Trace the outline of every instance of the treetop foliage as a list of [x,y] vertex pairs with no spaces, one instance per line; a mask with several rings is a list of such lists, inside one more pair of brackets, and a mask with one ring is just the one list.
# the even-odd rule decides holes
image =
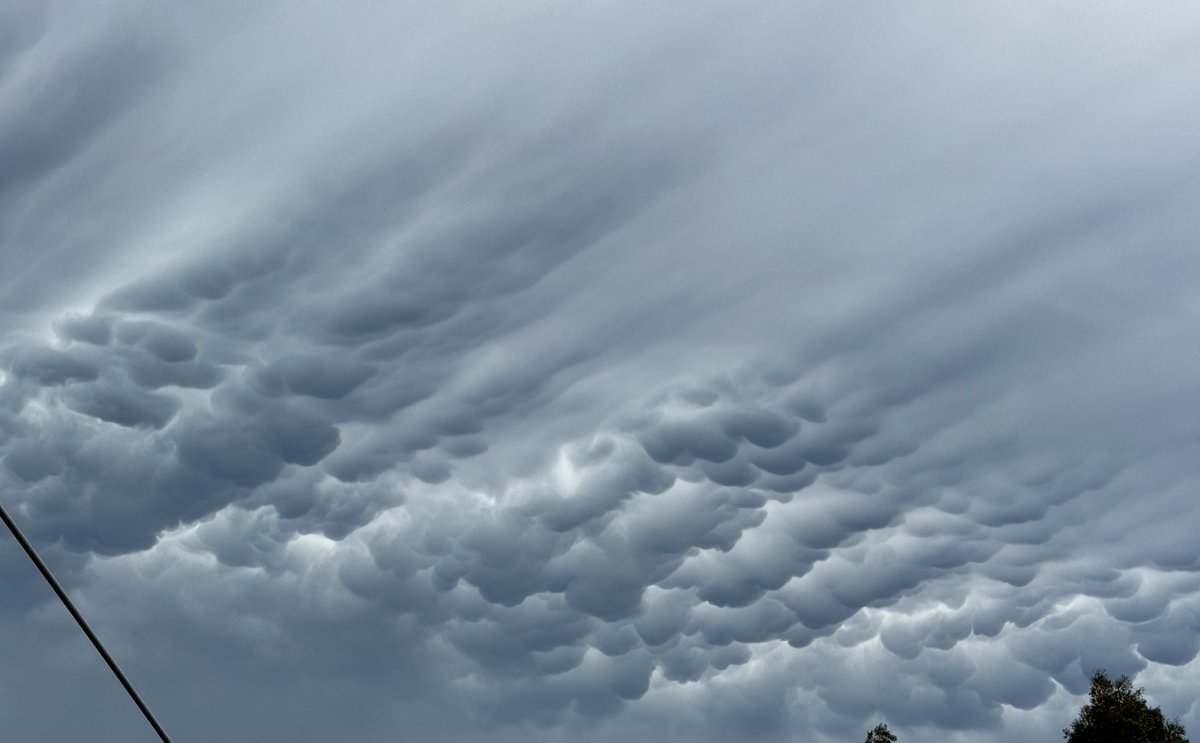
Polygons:
[[1150,708],[1145,699],[1143,688],[1134,688],[1129,676],[1122,676],[1114,681],[1108,677],[1103,669],[1097,669],[1092,676],[1089,703],[1082,707],[1078,716],[1063,732],[1067,743],[1110,743],[1117,741],[1124,743],[1189,743],[1179,719],[1167,720],[1159,707]]
[[[1127,675],[1112,680],[1103,669],[1097,669],[1092,676],[1088,703],[1081,708],[1077,717],[1063,732],[1066,743],[1189,743],[1184,727],[1177,718],[1168,721],[1159,707],[1150,707],[1145,699],[1143,688],[1134,688],[1132,681]],[[868,732],[865,743],[896,743],[897,737],[882,722]]]

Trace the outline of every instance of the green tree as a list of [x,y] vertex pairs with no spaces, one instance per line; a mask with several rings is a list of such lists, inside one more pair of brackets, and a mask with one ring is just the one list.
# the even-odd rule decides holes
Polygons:
[[865,743],[896,743],[897,737],[891,732],[886,724],[881,723],[868,732]]
[[1089,703],[1082,707],[1078,716],[1063,732],[1067,743],[1110,743],[1117,740],[1123,743],[1189,743],[1182,725],[1177,719],[1167,720],[1159,707],[1150,708],[1144,697],[1144,689],[1135,689],[1129,677],[1123,676],[1114,681],[1108,677],[1103,669],[1097,669],[1092,676]]

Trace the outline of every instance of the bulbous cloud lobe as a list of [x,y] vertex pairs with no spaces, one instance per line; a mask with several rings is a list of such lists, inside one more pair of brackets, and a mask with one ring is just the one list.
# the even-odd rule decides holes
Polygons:
[[[1018,740],[1059,734],[1097,667],[1137,676],[1168,714],[1198,724],[1177,680],[1200,677],[1195,531],[1198,348],[1195,99],[1189,82],[1200,18],[1182,5],[1155,15],[1119,8],[1001,13],[978,5],[915,13],[814,6],[716,6],[684,15],[660,7],[338,8],[312,4],[138,12],[98,3],[79,16],[19,3],[0,12],[0,224],[0,478],[5,500],[180,736],[210,739],[849,739],[880,718],[909,738]],[[41,622],[33,580],[9,566],[1,624],[35,649],[64,635]],[[85,735],[33,702],[0,712],[0,723],[28,738]],[[72,681],[62,690],[127,738],[135,734]],[[55,659],[23,687],[90,662],[82,645],[77,663]]]

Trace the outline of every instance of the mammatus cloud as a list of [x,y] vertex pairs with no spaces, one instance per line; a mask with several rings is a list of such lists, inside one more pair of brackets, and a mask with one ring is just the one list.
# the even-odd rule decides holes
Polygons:
[[[1193,727],[1199,606],[1195,547],[1197,308],[1195,100],[1187,74],[1200,19],[1182,5],[1156,15],[1116,8],[1002,13],[971,5],[935,13],[778,6],[708,8],[684,18],[666,9],[516,7],[500,12],[299,6],[171,14],[94,6],[87,17],[17,5],[4,12],[0,175],[1,269],[0,483],[4,497],[177,736],[211,739],[851,740],[877,719],[914,740],[1048,739],[1070,720],[1093,668],[1137,675],[1157,704]],[[5,559],[4,635],[32,638],[6,650],[4,689],[27,702],[0,712],[0,723],[22,737],[129,738],[142,732],[15,554]],[[80,711],[65,721],[29,691],[43,685]]]

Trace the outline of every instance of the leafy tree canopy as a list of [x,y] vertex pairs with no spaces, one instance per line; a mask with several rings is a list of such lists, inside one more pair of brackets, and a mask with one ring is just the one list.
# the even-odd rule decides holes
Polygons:
[[895,743],[897,738],[889,729],[887,725],[881,723],[868,732],[865,743]]
[[1189,743],[1179,719],[1167,720],[1159,707],[1151,708],[1145,700],[1143,688],[1135,689],[1129,677],[1123,676],[1114,681],[1108,677],[1103,669],[1097,669],[1092,676],[1089,703],[1082,707],[1078,716],[1063,732],[1067,743],[1110,743],[1117,741],[1124,743]]

